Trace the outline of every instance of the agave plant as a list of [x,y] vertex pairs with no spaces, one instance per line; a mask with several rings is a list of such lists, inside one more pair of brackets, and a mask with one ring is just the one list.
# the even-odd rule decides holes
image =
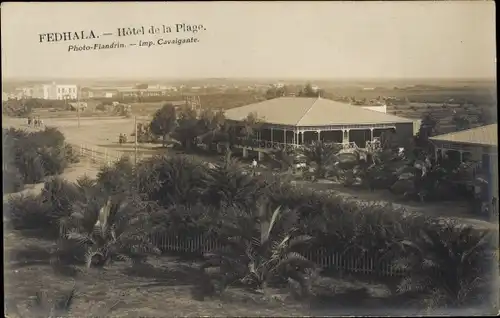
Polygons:
[[315,268],[315,264],[308,260],[299,253],[299,247],[311,240],[310,236],[300,234],[295,226],[297,214],[290,210],[283,210],[279,207],[273,211],[270,217],[264,204],[259,204],[258,214],[255,210],[247,211],[236,208],[225,209],[224,223],[218,237],[223,247],[214,253],[206,255],[208,259],[201,267],[206,270],[210,268],[219,268],[219,272],[223,272],[225,279],[224,286],[236,280],[250,285],[260,291],[264,291],[268,283],[279,277],[295,279],[306,289],[305,269]]
[[494,258],[492,233],[488,231],[481,231],[469,226],[459,225],[453,222],[447,222],[443,224],[436,224],[424,227],[414,241],[405,240],[400,243],[407,256],[399,259],[395,263],[396,268],[404,269],[408,274],[401,282],[398,288],[399,293],[418,293],[424,296],[422,300],[427,308],[433,309],[439,307],[456,307],[477,305],[480,300],[488,297],[492,280],[491,271]]
[[127,200],[119,204],[108,198],[106,202],[100,209],[96,209],[96,200],[76,207],[70,217],[61,219],[61,232],[66,240],[75,244],[85,250],[85,261],[88,267],[95,266],[101,267],[113,260],[123,260],[135,262],[144,260],[149,253],[159,254],[161,252],[150,241],[148,237],[148,210],[138,202]]

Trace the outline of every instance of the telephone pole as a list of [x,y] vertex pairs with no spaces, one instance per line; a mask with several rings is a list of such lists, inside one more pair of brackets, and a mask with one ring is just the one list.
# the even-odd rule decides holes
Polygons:
[[134,116],[134,121],[135,129],[134,127],[135,137],[135,166],[137,166],[138,156],[138,137],[137,120],[137,116]]
[[134,167],[136,184],[136,188],[137,194],[139,191],[139,176],[137,167],[138,161],[138,133],[137,120],[137,116],[134,116],[134,120],[135,130],[134,128],[135,134],[135,160]]
[[77,86],[77,115],[78,124],[78,128],[80,128],[80,106],[79,102],[80,92],[80,88],[81,87]]

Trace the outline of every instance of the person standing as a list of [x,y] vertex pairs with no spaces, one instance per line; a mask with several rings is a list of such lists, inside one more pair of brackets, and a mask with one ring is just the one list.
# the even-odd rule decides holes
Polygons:
[[253,159],[252,164],[253,176],[257,175],[256,174],[256,169],[258,165],[258,164],[256,160],[257,159]]

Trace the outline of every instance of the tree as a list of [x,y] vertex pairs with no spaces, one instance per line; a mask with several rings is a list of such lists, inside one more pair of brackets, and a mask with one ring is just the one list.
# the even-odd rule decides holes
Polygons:
[[326,144],[322,142],[315,142],[310,145],[306,147],[304,147],[301,154],[305,157],[308,165],[315,166],[315,174],[316,178],[325,178],[328,172],[332,172],[339,159],[337,156],[338,152],[341,150],[341,146],[332,144]]
[[423,116],[418,133],[417,134],[415,140],[417,146],[423,148],[428,148],[429,146],[429,137],[433,136],[436,132],[436,129],[438,122],[430,113],[428,113]]
[[199,135],[197,137],[198,141],[203,143],[209,146],[222,140],[223,138],[223,134],[226,122],[224,112],[220,111],[215,112],[211,110],[205,110],[201,115],[198,124]]
[[459,131],[465,130],[471,128],[471,122],[469,118],[466,117],[468,116],[457,114],[459,113],[455,113],[452,118],[452,121],[455,126],[455,128],[458,132]]
[[224,205],[235,206],[246,209],[253,208],[258,197],[264,194],[266,189],[261,186],[250,174],[243,173],[241,167],[235,159],[229,158],[225,163],[216,166],[210,170],[204,187],[205,191],[204,196],[207,200],[208,204],[219,208]]
[[286,86],[279,87],[275,87],[273,86],[266,91],[266,99],[272,99],[280,97],[286,96],[287,92],[287,90]]
[[248,146],[252,146],[252,142],[255,137],[257,132],[260,128],[262,124],[261,120],[258,117],[257,113],[249,113],[246,118],[242,121],[243,127],[236,129],[235,134],[236,132],[236,138],[243,138],[244,144]]
[[307,83],[305,87],[299,92],[298,96],[301,97],[318,97],[321,91],[313,89],[312,85],[309,83]]
[[184,107],[178,115],[177,124],[174,131],[172,135],[176,140],[180,142],[184,149],[190,150],[195,140],[195,138],[199,136],[201,132],[200,129],[199,122],[196,110],[189,107]]
[[147,89],[149,85],[146,83],[142,83],[144,84],[140,84],[136,85],[136,88],[139,89]]
[[162,137],[162,143],[164,147],[166,144],[167,138],[175,129],[177,125],[177,116],[175,107],[171,104],[165,104],[162,108],[156,111],[150,125],[151,132],[155,135]]
[[485,110],[484,108],[481,108],[477,116],[477,124],[481,125],[487,125],[492,124],[495,122],[496,118],[496,114],[493,114],[493,112]]

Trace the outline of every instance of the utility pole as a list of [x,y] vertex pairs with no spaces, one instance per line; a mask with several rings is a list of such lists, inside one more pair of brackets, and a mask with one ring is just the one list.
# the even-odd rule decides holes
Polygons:
[[77,86],[77,114],[78,124],[78,128],[80,128],[80,106],[79,102],[80,92],[80,88],[81,87]]
[[135,129],[134,127],[135,135],[135,166],[137,166],[138,156],[138,137],[137,120],[137,116],[134,116],[134,121]]
[[137,116],[134,116],[134,120],[135,130],[134,128],[135,134],[135,162],[134,166],[136,183],[136,188],[137,194],[139,191],[139,176],[137,167],[138,161],[138,133],[137,120]]

